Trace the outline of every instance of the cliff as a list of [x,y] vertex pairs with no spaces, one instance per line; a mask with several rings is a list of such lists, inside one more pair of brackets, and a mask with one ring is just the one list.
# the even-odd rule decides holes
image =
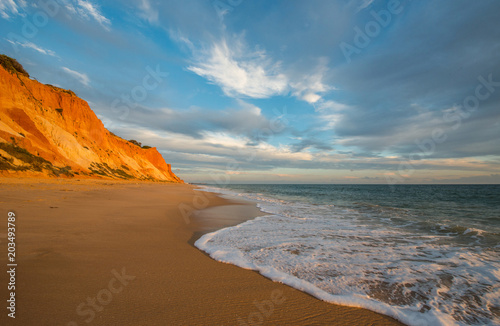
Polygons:
[[143,148],[117,136],[107,130],[85,101],[77,97],[73,92],[49,85],[45,85],[29,78],[28,74],[16,61],[5,56],[0,56],[0,175],[4,176],[79,177],[125,179],[157,180],[183,183],[171,170],[171,165],[167,164],[156,148]]

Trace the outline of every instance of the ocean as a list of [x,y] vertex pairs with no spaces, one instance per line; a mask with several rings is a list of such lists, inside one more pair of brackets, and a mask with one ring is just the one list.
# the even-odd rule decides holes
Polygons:
[[230,185],[226,186],[202,186],[202,190],[254,201],[262,211],[270,214],[205,235],[194,244],[217,260],[257,271],[266,277],[306,292],[324,301],[369,309],[395,318],[408,325],[500,325],[500,185],[328,185]]

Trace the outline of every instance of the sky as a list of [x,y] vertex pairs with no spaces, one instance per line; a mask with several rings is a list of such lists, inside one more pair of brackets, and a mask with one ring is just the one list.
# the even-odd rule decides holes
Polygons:
[[134,139],[158,149],[175,173],[188,182],[213,183],[334,183],[338,184],[469,183],[500,183],[500,0],[421,0],[310,0],[131,0],[115,1],[93,0],[0,0],[0,53],[16,58],[37,81],[69,89],[85,100],[110,131],[125,139]]

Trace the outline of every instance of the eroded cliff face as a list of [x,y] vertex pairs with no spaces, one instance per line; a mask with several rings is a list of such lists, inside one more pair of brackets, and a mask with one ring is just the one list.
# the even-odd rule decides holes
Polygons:
[[85,101],[77,97],[73,92],[40,83],[20,73],[13,71],[8,71],[0,65],[0,176],[34,176],[99,177],[119,179],[143,179],[182,182],[173,172],[156,148],[142,148],[116,136],[107,130]]

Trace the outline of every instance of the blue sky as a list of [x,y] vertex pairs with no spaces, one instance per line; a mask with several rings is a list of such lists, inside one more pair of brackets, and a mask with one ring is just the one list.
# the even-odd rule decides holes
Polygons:
[[152,0],[101,1],[95,0],[0,0],[0,51],[19,60],[36,80],[72,90],[87,101],[109,130],[126,139],[136,139],[159,150],[177,174],[188,182],[278,183],[500,183],[500,2],[493,0],[476,1],[346,0],[341,1],[189,0],[166,1]]

